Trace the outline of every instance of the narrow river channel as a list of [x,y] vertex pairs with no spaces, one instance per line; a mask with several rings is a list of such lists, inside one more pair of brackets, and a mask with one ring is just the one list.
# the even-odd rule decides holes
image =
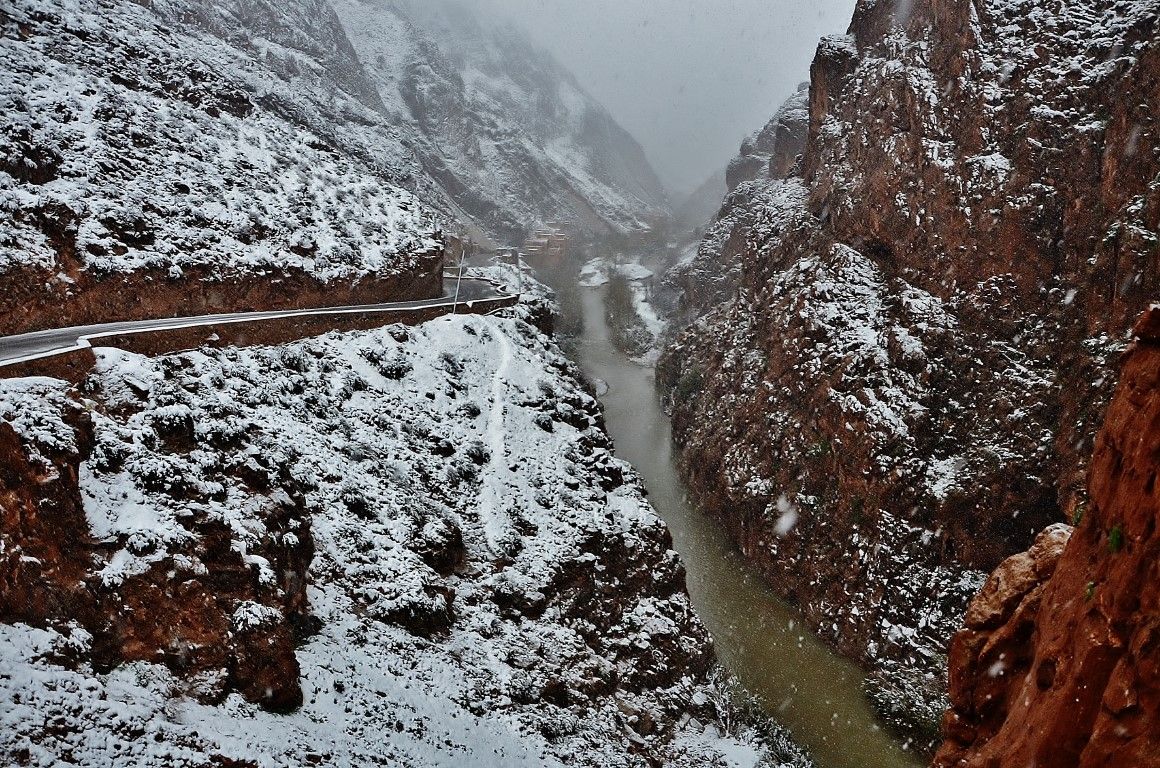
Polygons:
[[618,455],[634,465],[645,480],[653,505],[672,531],[675,547],[686,565],[689,590],[695,607],[714,638],[719,658],[747,689],[761,700],[769,713],[791,731],[796,741],[809,750],[819,768],[914,768],[922,764],[915,754],[906,751],[882,728],[862,692],[863,673],[857,666],[835,654],[804,628],[795,610],[783,603],[737,555],[726,537],[709,519],[690,506],[675,467],[668,418],[659,405],[652,370],[633,363],[612,345],[605,319],[602,289],[583,289],[585,332],[579,348],[581,366],[589,377],[606,381],[610,389],[601,397]]

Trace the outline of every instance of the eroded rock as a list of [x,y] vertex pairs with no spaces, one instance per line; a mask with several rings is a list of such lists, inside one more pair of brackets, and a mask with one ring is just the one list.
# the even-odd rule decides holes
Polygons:
[[1147,766],[1160,764],[1160,547],[1160,498],[1155,481],[1160,471],[1160,344],[1149,329],[1156,312],[1152,308],[1136,326],[1141,338],[1124,359],[1120,382],[1095,449],[1090,476],[1091,504],[1064,549],[1065,532],[1058,527],[1044,532],[1030,552],[1010,558],[996,572],[968,610],[966,626],[953,640],[951,655],[951,707],[944,720],[945,740],[934,764],[942,768],[1105,766]]

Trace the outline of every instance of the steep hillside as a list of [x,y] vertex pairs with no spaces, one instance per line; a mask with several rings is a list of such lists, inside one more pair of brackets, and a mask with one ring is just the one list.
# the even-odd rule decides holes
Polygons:
[[769,183],[792,175],[804,147],[809,124],[808,90],[803,86],[783,104],[767,124],[744,141],[737,156],[731,161],[724,175],[728,190],[723,203],[718,200],[713,217],[702,222],[707,228],[701,242],[665,274],[665,286],[678,295],[676,323],[679,328],[728,300],[737,288],[741,277],[742,263],[751,228],[758,212],[801,204],[790,189]]
[[725,689],[710,681],[711,645],[684,592],[684,572],[633,471],[613,456],[598,405],[552,340],[529,323],[545,312],[542,302],[505,317],[447,317],[418,327],[330,335],[281,347],[198,351],[150,359],[114,350],[98,350],[98,370],[77,389],[48,378],[0,383],[0,761],[25,765],[327,765],[728,766],[758,759],[761,738],[742,727],[727,734],[723,722],[738,722]]
[[477,237],[513,238],[545,219],[570,219],[584,230],[634,229],[666,213],[664,196],[638,145],[551,60],[514,32],[488,31],[448,6],[438,27],[433,6],[425,6],[424,27],[395,5],[364,6],[353,0],[337,3],[359,46],[352,46],[343,23],[327,1],[177,0],[160,3],[18,0],[0,9],[0,105],[8,118],[0,127],[0,277],[8,288],[0,302],[0,333],[118,318],[325,303],[328,289],[342,287],[350,301],[424,297],[437,294],[446,230],[464,225]]
[[695,190],[679,205],[674,213],[674,217],[681,227],[691,230],[695,230],[708,225],[714,219],[720,208],[722,199],[727,190],[725,170],[712,174],[700,187]]
[[549,55],[512,28],[494,26],[454,0],[335,0],[334,4],[392,119],[416,135],[415,145],[426,170],[481,227],[501,237],[518,238],[538,222],[563,219],[589,234],[640,228],[667,214],[667,202],[660,184],[637,142]]
[[[1047,525],[1077,515],[1093,433],[1116,376],[1111,366],[1131,319],[1160,288],[1156,231],[1160,225],[1160,158],[1155,120],[1160,104],[1156,3],[1103,0],[920,0],[914,3],[859,2],[849,36],[823,40],[812,67],[808,137],[801,177],[764,183],[742,203],[749,221],[736,244],[743,264],[738,295],[691,328],[662,359],[661,377],[673,392],[675,434],[683,449],[682,467],[696,496],[783,594],[798,602],[815,630],[848,654],[878,668],[901,664],[937,690],[943,650],[984,570],[1028,546]],[[900,712],[931,734],[929,710],[920,718]],[[884,703],[907,698],[897,692],[877,696]],[[907,678],[892,672],[888,687]]]
[[1095,448],[1089,481],[1090,501],[1074,530],[1062,524],[1044,533],[1029,552],[1012,556],[997,569],[966,615],[966,627],[954,637],[950,671],[952,708],[946,715],[945,742],[934,764],[951,768],[982,766],[1150,766],[1160,764],[1160,502],[1155,480],[1160,470],[1160,306],[1153,306],[1136,327],[1137,341],[1123,360],[1120,382]]
[[0,99],[6,119],[0,127],[0,277],[6,289],[0,303],[0,332],[117,317],[139,317],[230,308],[269,307],[298,297],[311,302],[330,285],[361,286],[380,296],[425,296],[437,293],[443,246],[439,210],[449,210],[412,159],[400,135],[379,113],[381,106],[329,5],[311,0],[279,4],[177,1],[153,4],[17,0],[0,10]]

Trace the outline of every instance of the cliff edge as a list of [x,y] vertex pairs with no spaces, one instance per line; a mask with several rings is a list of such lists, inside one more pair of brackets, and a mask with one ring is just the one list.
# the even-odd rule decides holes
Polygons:
[[952,643],[950,677],[952,706],[944,720],[946,739],[935,761],[936,768],[1026,766],[1160,766],[1160,508],[1156,479],[1160,471],[1160,305],[1153,305],[1136,326],[1137,341],[1124,359],[1120,382],[1097,442],[1089,479],[1090,503],[1072,532],[1065,526],[1049,529],[1029,552],[1013,556],[1001,565],[968,610],[965,624]]
[[689,327],[659,360],[658,379],[670,397],[682,469],[693,494],[782,595],[799,605],[813,631],[879,674],[878,702],[915,726],[924,737],[937,738],[938,714],[924,705],[937,697],[949,639],[986,575],[1052,525],[1069,520],[1087,503],[1084,485],[1094,439],[1116,380],[1115,367],[1133,321],[1160,290],[1156,265],[1160,211],[1160,157],[1154,116],[1160,103],[1160,10],[1154,2],[1011,0],[859,1],[848,34],[822,40],[811,69],[808,139],[797,176],[750,183],[730,246],[741,272],[736,291]]

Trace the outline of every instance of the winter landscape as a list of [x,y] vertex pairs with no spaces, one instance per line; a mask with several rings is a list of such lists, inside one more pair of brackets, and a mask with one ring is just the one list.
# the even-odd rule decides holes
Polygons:
[[0,20],[0,766],[346,766],[840,768],[1160,768],[1160,47],[1158,0],[678,0],[590,0],[3,0]]

